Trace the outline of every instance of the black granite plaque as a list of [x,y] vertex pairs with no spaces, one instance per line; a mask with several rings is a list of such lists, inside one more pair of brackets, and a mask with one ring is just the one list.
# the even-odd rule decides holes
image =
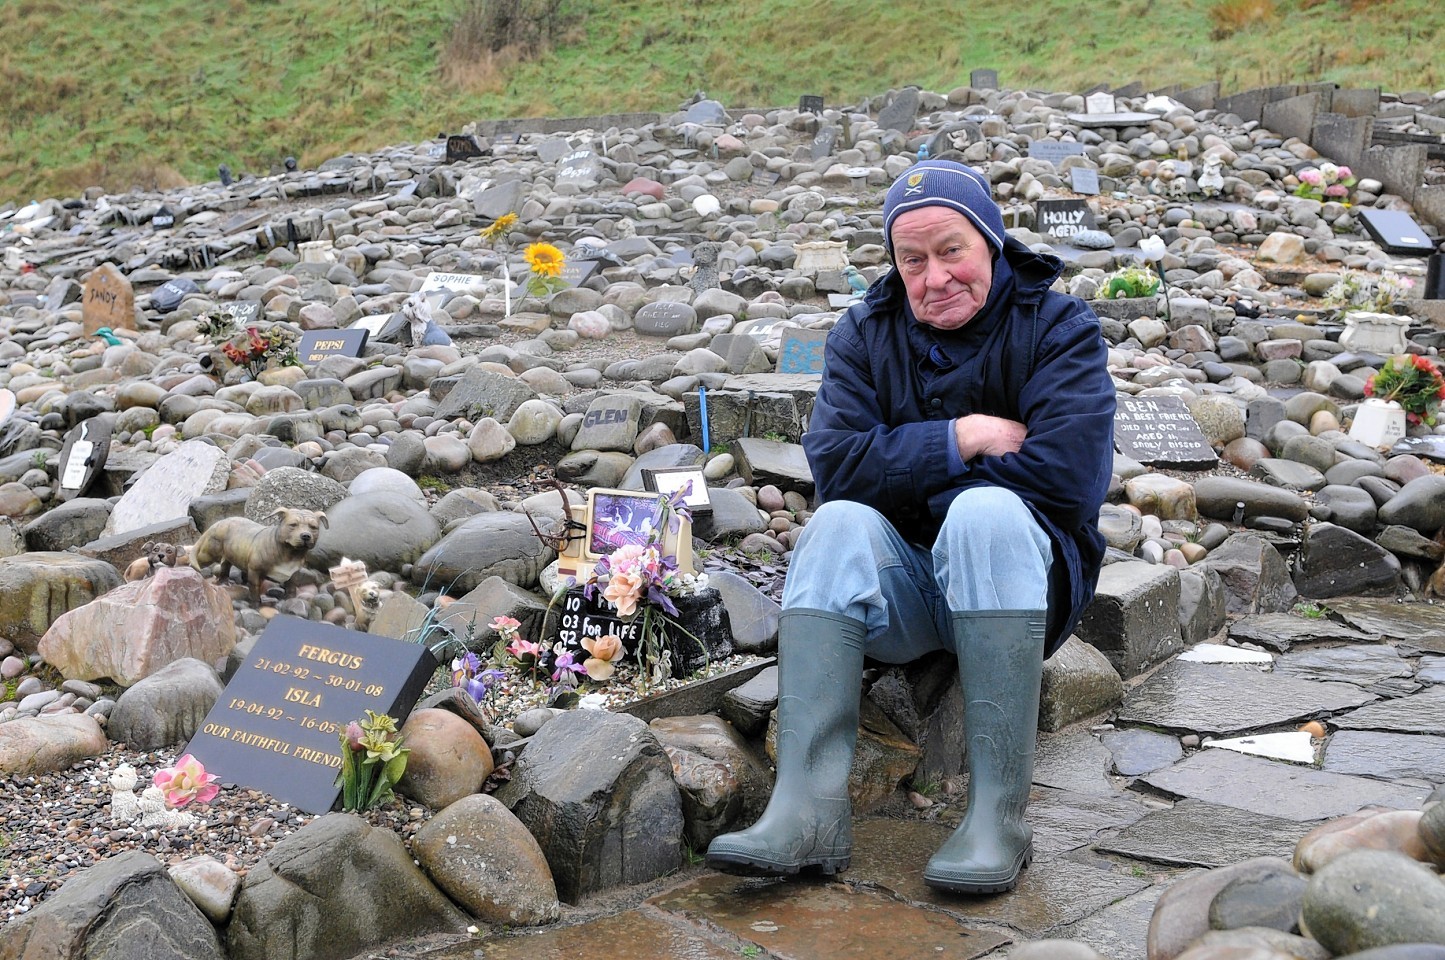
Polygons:
[[331,810],[341,794],[336,782],[341,763],[339,736],[350,721],[364,719],[367,709],[404,721],[438,665],[427,647],[287,616],[276,616],[257,639],[249,657],[229,683],[186,749],[225,782],[262,790],[306,812],[320,814]]
[[486,151],[474,135],[449,135],[446,140],[446,162],[450,163],[482,157],[486,155]]
[[107,462],[112,432],[112,416],[100,416],[88,419],[78,425],[67,434],[59,459],[60,482],[59,499],[65,501],[81,496],[88,490]]
[[1038,231],[1056,240],[1069,240],[1081,231],[1095,229],[1095,218],[1086,201],[1079,199],[1039,200],[1036,205]]
[[817,95],[801,95],[799,103],[799,112],[804,112],[816,114],[821,114],[824,109],[824,97]]
[[363,328],[353,328],[308,331],[302,334],[297,349],[297,354],[302,364],[308,365],[317,363],[329,356],[360,357],[368,338],[368,331]]
[[1082,156],[1085,152],[1083,144],[1072,141],[1063,141],[1044,139],[1038,139],[1030,142],[1028,149],[1028,154],[1031,158],[1047,160],[1056,167],[1068,156]]
[[[719,591],[709,588],[695,594],[673,598],[679,614],[666,628],[669,647],[672,653],[672,676],[679,678],[684,677],[711,662],[732,655],[730,624]],[[614,608],[596,592],[593,600],[587,600],[583,587],[573,587],[563,598],[556,640],[575,653],[578,664],[588,656],[580,644],[583,638],[596,638],[610,633],[619,637],[628,658],[635,658],[642,640],[643,615],[640,611],[627,621],[617,617]]]
[[827,331],[802,328],[787,328],[782,333],[776,369],[778,373],[820,375],[824,372],[824,346],[827,336]]
[[1120,452],[1143,464],[1195,469],[1210,469],[1217,465],[1217,457],[1209,443],[1181,400],[1176,397],[1132,397],[1120,395],[1118,401],[1114,429],[1115,445]]
[[986,90],[993,90],[998,89],[998,75],[995,69],[975,69],[970,72],[970,86],[975,89]]
[[1415,220],[1407,213],[1400,211],[1369,209],[1361,208],[1357,214],[1366,231],[1387,253],[1426,256],[1433,252],[1434,245]]

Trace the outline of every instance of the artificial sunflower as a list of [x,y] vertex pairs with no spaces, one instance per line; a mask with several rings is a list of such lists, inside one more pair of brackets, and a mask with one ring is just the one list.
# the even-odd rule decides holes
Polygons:
[[500,217],[487,227],[481,231],[481,237],[484,241],[492,242],[512,228],[518,221],[517,215],[509,213]]
[[565,262],[565,258],[561,250],[550,244],[542,242],[529,245],[524,252],[524,257],[534,276],[541,278],[555,278],[560,277]]

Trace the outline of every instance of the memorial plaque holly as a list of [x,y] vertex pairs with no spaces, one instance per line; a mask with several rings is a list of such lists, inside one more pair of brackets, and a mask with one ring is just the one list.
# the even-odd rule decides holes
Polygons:
[[824,346],[827,336],[827,331],[802,328],[789,328],[783,331],[776,368],[776,373],[820,375],[824,372]]
[[304,811],[320,815],[332,809],[341,793],[335,782],[341,765],[339,736],[350,721],[364,719],[367,709],[404,721],[438,665],[426,646],[348,630],[285,615],[275,617],[256,641],[250,655],[227,686],[186,749],[223,781],[261,790]]
[[1183,402],[1178,397],[1131,397],[1120,395],[1118,399],[1114,428],[1115,445],[1121,453],[1146,465],[1159,465],[1189,469],[1211,469],[1217,465],[1217,456]]
[[[732,655],[730,624],[720,593],[716,589],[708,588],[695,594],[672,598],[680,614],[664,626],[668,648],[672,654],[672,677],[683,678],[713,661]],[[617,616],[614,608],[597,593],[589,602],[582,587],[574,587],[565,594],[555,639],[582,662],[587,655],[581,643],[584,638],[595,638],[610,634],[619,637],[628,658],[634,660],[642,640],[643,616],[640,612],[625,620]]]
[[297,349],[297,355],[303,365],[315,364],[330,356],[360,357],[369,335],[366,329],[352,327],[344,329],[307,331],[301,336]]
[[1030,142],[1028,149],[1028,154],[1031,158],[1047,160],[1056,167],[1068,156],[1081,156],[1085,154],[1084,144],[1072,141],[1063,141],[1043,139],[1037,139]]
[[1038,231],[1056,240],[1068,240],[1081,231],[1095,229],[1095,218],[1086,201],[1078,199],[1067,200],[1039,200],[1036,205]]

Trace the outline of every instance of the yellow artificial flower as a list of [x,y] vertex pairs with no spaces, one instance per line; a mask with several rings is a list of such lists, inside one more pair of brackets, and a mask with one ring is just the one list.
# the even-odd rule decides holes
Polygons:
[[543,242],[539,242],[529,245],[524,252],[524,257],[535,277],[552,278],[560,277],[565,260],[562,251],[553,245]]
[[517,215],[509,213],[500,217],[487,227],[481,231],[481,238],[488,242],[492,242],[512,228],[518,221]]

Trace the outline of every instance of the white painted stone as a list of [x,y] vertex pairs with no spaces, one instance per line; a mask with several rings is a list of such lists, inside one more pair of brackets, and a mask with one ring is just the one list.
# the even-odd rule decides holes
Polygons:
[[1316,750],[1309,733],[1305,731],[1291,731],[1279,733],[1255,735],[1224,740],[1209,741],[1203,746],[1226,749],[1241,753],[1300,764],[1312,764],[1316,762]]
[[1397,402],[1381,400],[1377,398],[1367,398],[1357,409],[1349,434],[1350,438],[1371,447],[1390,448],[1406,434],[1406,413]]
[[1267,665],[1272,666],[1274,657],[1267,652],[1250,650],[1220,644],[1202,643],[1177,656],[1179,660],[1193,662],[1222,664],[1226,663]]

